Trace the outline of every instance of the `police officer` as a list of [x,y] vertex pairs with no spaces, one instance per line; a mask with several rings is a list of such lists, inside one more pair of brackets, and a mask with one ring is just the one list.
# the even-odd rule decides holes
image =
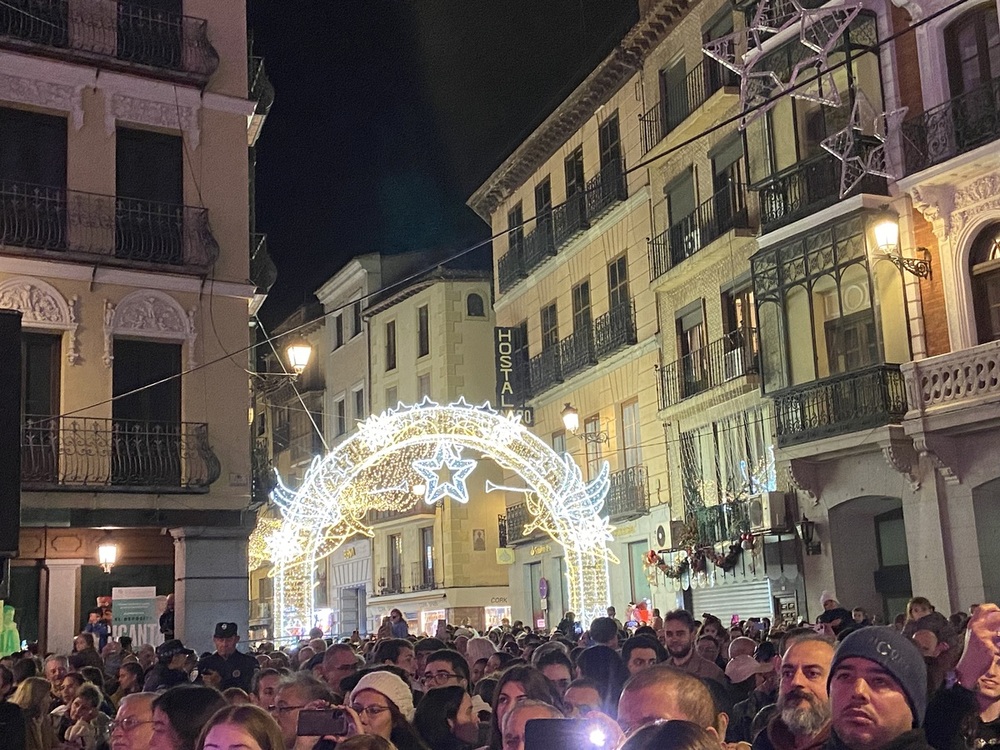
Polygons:
[[260,667],[255,657],[236,651],[236,645],[239,640],[236,623],[228,622],[216,623],[213,639],[217,651],[199,661],[199,673],[209,669],[219,674],[223,678],[219,690],[224,690],[231,687],[238,687],[249,693],[254,672]]

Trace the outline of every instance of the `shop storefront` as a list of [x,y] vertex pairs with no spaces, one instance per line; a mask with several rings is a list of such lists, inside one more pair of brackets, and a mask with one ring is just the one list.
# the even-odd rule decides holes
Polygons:
[[365,537],[345,543],[326,558],[318,573],[320,584],[317,589],[315,618],[319,627],[334,637],[348,637],[357,629],[364,636],[368,631],[368,621],[366,615],[369,585],[372,579],[372,542]]
[[480,632],[499,625],[504,618],[510,619],[509,591],[507,586],[482,586],[463,588],[445,588],[434,591],[372,598],[368,602],[369,625],[374,631],[392,609],[399,609],[409,625],[411,634],[435,636],[439,619],[456,626],[466,624]]

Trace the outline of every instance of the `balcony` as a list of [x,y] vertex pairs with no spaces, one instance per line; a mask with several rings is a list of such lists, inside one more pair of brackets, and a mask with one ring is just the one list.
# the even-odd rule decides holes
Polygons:
[[649,498],[647,473],[644,466],[634,466],[610,474],[610,489],[604,508],[611,522],[616,523],[624,522],[644,515],[649,512]]
[[526,235],[523,240],[523,247],[524,271],[529,273],[557,253],[554,240],[551,210],[538,217],[536,221],[535,229]]
[[400,594],[404,593],[401,568],[397,567],[390,569],[386,567],[381,567],[378,583],[378,596],[383,596]]
[[980,87],[965,93],[904,122],[902,126],[905,169],[907,175],[918,172],[1000,139],[1000,78],[996,78]]
[[665,409],[691,397],[739,378],[758,373],[758,347],[756,329],[748,328],[733,331],[708,345],[664,366],[660,371],[660,408]]
[[429,567],[414,561],[411,565],[411,580],[410,591],[426,591],[441,587],[441,585],[435,581],[435,578],[433,566]]
[[[824,153],[797,163],[791,167],[771,177],[766,183],[752,188],[759,192],[761,232],[766,233],[813,214],[840,201],[841,171],[841,162],[831,155]],[[867,174],[849,194],[866,193],[880,195],[888,195],[886,179]]]
[[505,516],[499,516],[498,521],[501,532],[500,541],[502,546],[514,546],[544,536],[544,532],[537,529],[528,534],[524,534],[524,528],[531,521],[532,517],[527,508],[527,504],[522,502],[507,507]]
[[251,502],[256,506],[264,506],[268,501],[271,493],[277,485],[277,478],[274,472],[274,466],[269,454],[266,440],[258,439],[253,442],[251,453]]
[[497,271],[498,279],[498,285],[500,293],[504,293],[516,285],[519,281],[527,276],[527,271],[525,270],[524,261],[520,248],[514,247],[499,258]]
[[154,423],[126,420],[37,416],[27,416],[21,429],[21,484],[24,491],[72,491],[166,493],[204,493],[219,476],[221,466],[209,443],[207,425],[200,423]]
[[703,60],[686,75],[683,83],[667,90],[665,99],[657,103],[640,117],[641,138],[644,154],[649,152],[692,114],[706,103],[713,94],[724,88],[739,88],[739,81],[737,75],[712,60]]
[[250,601],[249,616],[250,623],[256,623],[264,625],[270,624],[272,607],[272,602],[269,600],[256,599]]
[[749,531],[751,527],[749,511],[749,504],[745,502],[729,502],[695,509],[687,514],[686,520],[689,524],[693,522],[697,528],[698,538],[703,544],[712,545],[738,540],[741,534]]
[[587,323],[559,342],[559,361],[561,368],[562,379],[568,378],[585,369],[597,364],[597,357],[595,351],[592,324]]
[[970,348],[906,363],[901,366],[910,410],[906,414],[906,420],[922,420],[927,428],[960,431],[967,423],[982,428],[985,420],[990,419],[1000,397],[1000,340]]
[[586,230],[589,226],[586,210],[586,195],[581,193],[575,193],[570,195],[566,202],[553,208],[552,213],[552,222],[554,243],[557,250],[579,234]]
[[406,520],[406,519],[429,515],[433,516],[438,508],[443,506],[442,502],[438,502],[432,505],[427,505],[422,498],[418,498],[416,502],[408,508],[401,510],[369,510],[367,517],[367,521],[369,525]]
[[528,363],[529,373],[529,391],[532,396],[537,395],[562,382],[563,378],[560,360],[561,347],[557,344],[544,349],[537,355],[531,358]]
[[593,325],[594,335],[594,349],[599,360],[607,357],[619,350],[637,343],[637,336],[633,304],[629,301],[624,304],[619,304],[595,320]]
[[248,122],[248,145],[252,147],[256,142],[268,114],[273,104],[275,93],[274,88],[266,72],[263,58],[249,53],[248,58],[248,98],[255,103],[254,111]]
[[661,276],[729,231],[740,229],[747,230],[751,229],[748,212],[746,187],[740,184],[729,183],[689,214],[649,241],[649,254],[651,281]]
[[45,257],[75,260],[90,264],[96,263],[203,275],[213,265],[219,254],[219,247],[209,227],[207,209],[68,190],[62,188],[0,181],[0,233],[4,253],[23,254],[38,259],[41,250]]
[[219,65],[218,54],[207,39],[207,21],[121,0],[5,0],[0,6],[0,47],[26,53],[58,58],[102,68],[133,72],[174,81],[199,85],[206,84]]
[[604,165],[596,176],[587,182],[585,194],[586,198],[586,213],[588,221],[592,222],[601,216],[615,204],[627,198],[627,193],[624,162],[620,159]]
[[255,233],[250,235],[250,280],[255,286],[255,294],[266,295],[277,279],[277,269],[268,251],[267,240],[267,234]]
[[907,410],[906,388],[899,365],[883,364],[791,388],[769,395],[774,400],[778,445],[784,447],[901,422]]

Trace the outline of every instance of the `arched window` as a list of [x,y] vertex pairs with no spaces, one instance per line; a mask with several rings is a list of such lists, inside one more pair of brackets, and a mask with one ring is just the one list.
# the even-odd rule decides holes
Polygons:
[[468,295],[467,300],[467,315],[470,317],[485,317],[485,308],[483,299],[481,295],[474,293]]
[[970,260],[978,340],[980,344],[1000,339],[1000,221],[989,225],[982,230],[974,242]]
[[946,57],[952,99],[975,90],[1000,76],[1000,30],[996,3],[990,2],[968,11],[947,27],[945,34]]

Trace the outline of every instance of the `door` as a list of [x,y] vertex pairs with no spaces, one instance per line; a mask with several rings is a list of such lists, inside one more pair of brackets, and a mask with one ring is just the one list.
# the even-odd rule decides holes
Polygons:
[[742,139],[737,136],[728,141],[712,155],[713,183],[714,236],[718,236],[733,228],[746,226],[746,199],[744,193],[746,178]]
[[685,63],[682,59],[660,72],[661,100],[663,104],[664,136],[675,128],[689,115],[688,92],[686,86],[686,70]]
[[184,261],[183,246],[183,142],[181,137],[119,127],[116,136],[116,257],[159,264],[180,264]]
[[51,483],[58,482],[58,448],[59,440],[61,336],[56,334],[22,331],[21,339],[22,359],[22,382],[21,411],[22,415],[21,470],[22,481]]
[[142,486],[179,486],[183,475],[184,448],[181,421],[181,344],[125,339],[116,339],[114,343],[112,425],[112,484]]
[[696,203],[693,170],[688,169],[667,186],[666,197],[670,250],[672,265],[676,265],[697,251],[700,247],[699,229],[696,211]]

